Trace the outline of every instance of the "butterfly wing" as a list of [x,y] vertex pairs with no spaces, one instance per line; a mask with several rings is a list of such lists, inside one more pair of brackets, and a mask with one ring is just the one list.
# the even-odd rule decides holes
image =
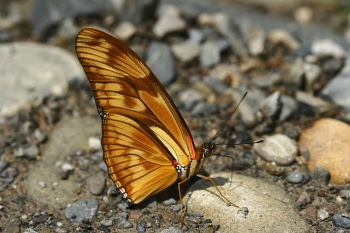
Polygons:
[[90,82],[97,107],[101,116],[103,133],[102,142],[104,153],[104,159],[108,167],[110,175],[116,185],[126,198],[134,203],[138,203],[152,195],[168,187],[178,179],[178,173],[174,165],[179,163],[184,166],[188,166],[194,147],[191,135],[183,119],[167,93],[157,78],[136,53],[123,43],[110,35],[97,29],[88,28],[80,31],[76,41],[76,52]]

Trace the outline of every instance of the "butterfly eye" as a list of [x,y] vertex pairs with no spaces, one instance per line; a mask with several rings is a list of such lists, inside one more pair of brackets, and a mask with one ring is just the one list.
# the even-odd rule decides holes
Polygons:
[[203,157],[206,158],[210,157],[213,153],[215,148],[215,143],[211,143],[213,144],[208,144],[204,145]]

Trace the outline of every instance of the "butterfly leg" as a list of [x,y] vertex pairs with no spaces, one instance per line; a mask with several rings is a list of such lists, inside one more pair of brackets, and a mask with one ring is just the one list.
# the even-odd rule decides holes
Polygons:
[[224,199],[232,205],[238,208],[240,208],[240,207],[231,202],[231,201],[222,194],[220,190],[217,186],[213,179],[200,174],[196,174],[197,176],[207,180],[211,181],[217,190]]
[[182,203],[182,198],[183,194],[181,186],[182,184],[188,181],[188,178],[187,178],[182,181],[178,183],[178,187],[180,202],[181,205]]

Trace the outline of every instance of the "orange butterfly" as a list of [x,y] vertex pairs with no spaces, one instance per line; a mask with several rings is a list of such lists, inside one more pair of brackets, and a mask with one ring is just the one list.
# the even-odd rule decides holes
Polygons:
[[165,189],[178,181],[179,192],[181,197],[180,185],[186,181],[195,174],[212,182],[224,198],[233,205],[238,207],[222,195],[212,179],[198,174],[205,160],[212,155],[216,143],[205,143],[199,147],[195,148],[191,134],[184,120],[166,91],[160,82],[141,58],[126,45],[112,36],[102,31],[91,28],[87,28],[80,31],[76,41],[76,52],[90,82],[99,114],[102,120],[102,127],[103,133],[102,142],[104,154],[104,159],[108,167],[110,177],[127,201],[136,204]]

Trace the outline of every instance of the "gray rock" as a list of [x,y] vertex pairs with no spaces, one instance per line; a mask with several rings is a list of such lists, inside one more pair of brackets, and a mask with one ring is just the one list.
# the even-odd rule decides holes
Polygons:
[[99,164],[99,168],[101,171],[108,172],[108,168],[105,162],[103,162]]
[[317,85],[314,85],[318,83],[321,77],[322,72],[321,68],[317,65],[305,62],[303,65],[303,69],[305,74],[306,84],[306,91],[310,91],[312,92],[314,87],[316,86],[317,88]]
[[162,84],[166,86],[170,84],[170,83],[174,81],[176,74],[175,66],[174,64],[174,60],[169,47],[167,44],[158,42],[153,42],[149,47],[146,60],[148,65],[153,72],[158,78]]
[[325,210],[322,209],[318,211],[318,218],[322,221],[328,218],[329,217],[329,213]]
[[75,222],[82,223],[86,223],[86,221],[90,221],[91,220],[96,216],[98,209],[98,203],[96,200],[92,199],[84,199],[86,200],[81,200],[77,202],[68,205],[65,211],[65,217],[70,220]]
[[157,37],[161,38],[167,34],[172,32],[183,31],[184,31],[186,27],[186,23],[182,18],[173,16],[171,15],[161,15],[155,24],[153,28],[153,32]]
[[281,110],[282,106],[281,99],[281,95],[279,91],[276,91],[266,98],[264,100],[260,105],[260,109],[265,119],[270,120],[268,121],[273,121],[279,117]]
[[116,228],[121,229],[128,229],[133,228],[133,227],[132,223],[124,218],[118,218],[116,222]]
[[330,39],[323,39],[321,40],[317,40],[312,43],[311,48],[311,52],[316,55],[320,57],[331,56],[339,58],[343,58],[345,55],[345,50],[338,44],[334,41]]
[[28,229],[25,229],[24,233],[38,233],[40,232],[33,230],[35,229],[30,228],[26,228]]
[[278,134],[275,135],[266,137],[265,137],[263,143],[255,144],[254,145],[254,149],[258,154],[260,156],[266,160],[272,162],[276,162],[276,164],[281,165],[288,165],[294,162],[295,158],[297,154],[297,147],[295,142],[291,139],[284,135]]
[[301,172],[295,171],[293,172],[287,176],[287,179],[289,183],[298,184],[302,182],[304,177],[303,173]]
[[174,213],[178,213],[179,212],[184,208],[183,204],[179,204],[175,205],[172,209],[173,214]]
[[189,40],[196,43],[201,43],[204,39],[204,34],[201,30],[197,29],[190,29],[188,32],[189,36]]
[[256,78],[253,80],[254,84],[261,88],[270,88],[272,87],[279,82],[280,82],[281,78],[281,75],[276,73],[272,73],[274,74],[269,74]]
[[113,225],[113,219],[103,219],[101,222],[102,225],[108,227],[114,226]]
[[178,203],[177,202],[174,198],[170,198],[170,199],[163,201],[163,204],[166,206],[174,205]]
[[220,53],[227,51],[231,47],[229,41],[226,39],[218,39],[217,38],[216,43],[219,49]]
[[298,107],[298,105],[297,101],[293,98],[289,96],[285,95],[283,95],[281,96],[282,110],[279,117],[279,122],[283,122],[293,115],[297,111]]
[[62,49],[51,46],[28,43],[10,43],[0,45],[0,53],[3,57],[0,68],[1,77],[0,82],[0,91],[2,98],[0,98],[0,115],[11,115],[18,111],[20,108],[29,107],[35,98],[40,98],[49,95],[63,95],[66,91],[68,87],[68,82],[78,78],[83,80],[85,76],[81,66],[75,56]]
[[221,94],[222,93],[230,87],[225,83],[219,80],[214,80],[210,78],[207,76],[205,77],[204,78],[204,82],[213,90],[217,93]]
[[330,172],[326,169],[318,165],[315,165],[314,172],[313,176],[314,180],[322,184],[328,184],[330,180]]
[[128,40],[130,38],[135,34],[137,30],[135,26],[132,23],[128,22],[123,22],[119,24],[113,31],[116,37],[124,41]]
[[47,136],[47,134],[39,129],[36,129],[34,132],[34,136],[39,143],[40,143],[46,140]]
[[106,182],[105,176],[102,175],[98,173],[98,174],[91,176],[88,178],[87,182],[90,193],[96,196],[97,196],[101,195],[105,187],[105,180]]
[[6,161],[0,160],[0,173],[9,167],[10,163]]
[[161,4],[159,9],[157,13],[158,16],[162,16],[166,15],[168,16],[179,17],[182,13],[183,15],[183,11],[181,12],[179,11],[177,7],[176,7],[172,4]]
[[344,60],[345,59],[341,58],[330,57],[332,58],[327,57],[329,58],[323,61],[322,62],[321,66],[324,72],[333,76],[337,75],[339,71],[343,68],[344,64]]
[[39,148],[35,145],[33,145],[29,147],[24,149],[24,155],[26,156],[30,159],[36,159],[39,154]]
[[264,51],[265,45],[265,39],[266,41],[265,33],[263,29],[259,27],[253,27],[246,31],[245,34],[246,39],[247,37],[247,42],[249,50],[251,55],[256,56],[260,54]]
[[207,102],[200,102],[194,107],[191,113],[192,116],[205,115],[210,115],[216,113],[218,110],[218,106],[216,104],[212,104]]
[[4,182],[9,183],[11,183],[15,180],[14,179],[18,174],[18,169],[15,167],[9,167],[0,173],[0,177],[4,178]]
[[183,62],[187,62],[191,61],[199,56],[201,52],[201,47],[198,43],[191,41],[185,41],[180,43],[172,45],[171,47],[172,51],[176,58]]
[[342,216],[338,214],[336,214],[332,217],[334,225],[342,228],[349,229],[350,229],[350,218],[347,218]]
[[304,81],[305,77],[304,76],[305,73],[303,67],[304,67],[304,63],[303,59],[299,57],[294,62],[292,67],[291,67],[289,75],[286,77],[286,81],[288,85],[288,89],[289,93],[293,94],[296,90],[299,90],[301,86]]
[[275,29],[268,32],[267,36],[267,40],[276,45],[278,45],[280,44],[284,46],[288,49],[292,51],[294,51],[300,48],[301,44],[298,40],[287,31],[283,29]]
[[338,105],[342,107],[345,111],[350,111],[350,57],[348,58],[347,58],[344,66],[341,72],[334,78],[330,81],[322,91],[322,94],[327,96],[332,100]]
[[304,103],[310,106],[311,106],[320,113],[324,113],[334,108],[334,105],[320,98],[314,96],[308,93],[300,91],[297,91],[296,94],[296,100],[302,103]]
[[143,220],[137,222],[136,229],[137,233],[144,233],[146,232],[147,222]]
[[181,91],[178,95],[178,98],[181,103],[181,104],[186,110],[190,110],[191,109],[200,101],[204,99],[204,96],[200,93],[197,91],[192,89],[188,89],[188,90]]
[[207,41],[203,44],[202,49],[202,51],[200,57],[200,63],[202,68],[206,68],[211,67],[220,62],[220,52],[216,42],[214,41]]

